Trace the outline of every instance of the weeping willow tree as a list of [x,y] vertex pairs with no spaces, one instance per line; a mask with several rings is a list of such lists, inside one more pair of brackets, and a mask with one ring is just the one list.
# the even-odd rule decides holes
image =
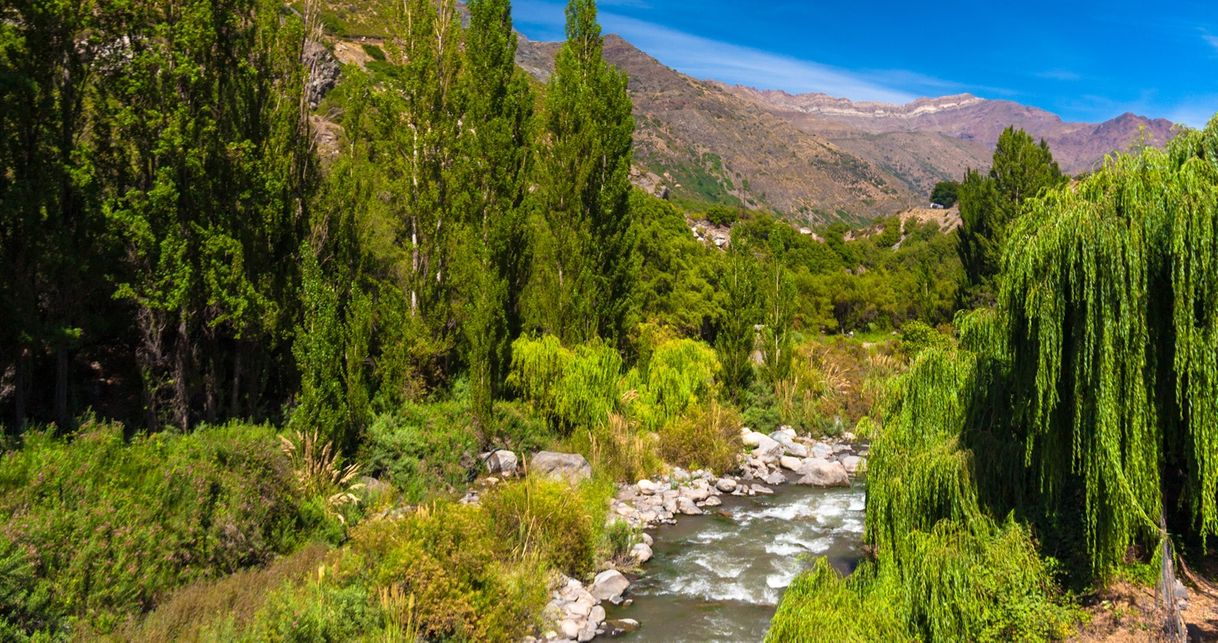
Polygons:
[[1093,573],[1102,575],[1123,560],[1131,546],[1153,547],[1168,532],[1196,542],[1218,533],[1218,228],[1218,125],[1217,120],[1204,132],[1185,132],[1166,149],[1115,159],[1102,171],[1069,189],[1059,190],[1031,203],[1014,227],[1004,260],[1000,304],[1005,315],[1012,390],[1012,415],[1024,430],[1026,463],[1035,477],[1041,509],[1062,513],[1082,506],[1084,552]]
[[997,310],[981,310],[959,318],[959,346],[926,348],[894,386],[882,434],[873,445],[868,484],[866,539],[876,555],[846,582],[820,567],[796,583],[784,598],[769,636],[774,640],[867,640],[873,632],[850,623],[857,613],[884,615],[883,638],[933,640],[1035,639],[1060,637],[1070,615],[1057,598],[1049,554],[1064,563],[1060,576],[1073,583],[1103,582],[1132,552],[1151,553],[1170,540],[1202,549],[1218,531],[1218,118],[1203,132],[1184,132],[1165,149],[1114,158],[1092,176],[1028,202],[1012,226],[1003,259]]

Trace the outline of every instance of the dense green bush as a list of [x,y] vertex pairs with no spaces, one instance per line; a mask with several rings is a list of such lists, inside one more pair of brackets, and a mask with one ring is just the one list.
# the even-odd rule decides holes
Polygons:
[[325,524],[325,512],[308,514],[288,462],[269,427],[237,425],[203,428],[189,435],[160,434],[125,442],[120,426],[87,423],[71,442],[38,432],[28,433],[23,448],[0,459],[0,544],[0,558],[23,582],[19,592],[8,592],[0,612],[13,628],[24,630],[55,630],[80,617],[103,632],[112,628],[126,613],[151,607],[164,593],[176,587],[262,563],[293,546]]
[[711,401],[692,410],[685,415],[669,421],[660,431],[659,447],[661,455],[670,464],[690,469],[705,468],[722,475],[736,468],[736,457],[740,452],[740,433],[742,424],[740,414],[733,408]]
[[538,558],[551,567],[569,575],[579,577],[588,575],[593,569],[598,544],[603,531],[603,520],[611,490],[608,485],[587,483],[575,488],[563,482],[530,476],[521,482],[504,485],[485,495],[483,505],[499,541],[510,548],[518,558]]
[[456,401],[427,404],[406,404],[398,412],[377,416],[370,426],[359,458],[370,475],[377,476],[394,485],[408,501],[418,502],[431,493],[462,489],[468,483],[480,445],[468,406]]

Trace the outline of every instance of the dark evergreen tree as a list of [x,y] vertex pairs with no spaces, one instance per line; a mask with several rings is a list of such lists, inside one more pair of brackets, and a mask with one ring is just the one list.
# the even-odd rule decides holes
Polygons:
[[966,287],[960,291],[966,305],[993,305],[996,289],[992,281],[999,271],[1000,254],[1009,225],[1019,215],[1025,201],[1062,184],[1066,179],[1055,162],[1046,142],[1037,143],[1025,131],[1009,127],[999,137],[990,172],[985,176],[970,169],[959,189],[960,212],[963,223],[960,233],[959,252],[966,274]]

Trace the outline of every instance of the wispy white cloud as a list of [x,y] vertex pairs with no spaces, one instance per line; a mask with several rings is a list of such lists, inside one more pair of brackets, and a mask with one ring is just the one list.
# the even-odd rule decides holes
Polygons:
[[1190,98],[1168,109],[1165,117],[1174,122],[1183,124],[1199,129],[1205,127],[1208,122],[1218,114],[1218,94]]
[[1218,50],[1218,36],[1202,31],[1202,36],[1203,40],[1216,50]]
[[[961,89],[958,85],[900,70],[870,71],[853,71],[693,35],[650,22],[602,11],[599,17],[606,32],[620,35],[664,64],[694,77],[766,89],[780,89],[794,93],[817,92],[859,100],[895,103],[907,102],[918,96],[888,79],[917,79],[916,86]],[[564,16],[561,5],[537,0],[522,0],[514,3],[514,14],[519,20],[551,33],[560,29]],[[621,3],[638,0],[616,0]]]
[[1062,69],[1050,69],[1033,74],[1038,78],[1067,82],[1072,82],[1082,79],[1078,73],[1068,70]]

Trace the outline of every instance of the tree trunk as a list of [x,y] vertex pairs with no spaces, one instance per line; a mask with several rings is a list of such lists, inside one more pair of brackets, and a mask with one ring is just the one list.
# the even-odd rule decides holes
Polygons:
[[15,432],[19,432],[23,429],[28,412],[27,407],[28,398],[27,389],[28,371],[29,367],[28,350],[22,346],[18,351],[15,369],[15,393],[14,424]]
[[61,343],[56,348],[56,379],[54,399],[54,412],[59,431],[64,431],[68,429],[70,422],[68,410],[68,387],[69,355],[68,348]]
[[187,383],[189,354],[189,340],[186,316],[180,314],[177,332],[178,335],[174,353],[174,381],[173,412],[175,420],[182,431],[189,431],[189,389]]

